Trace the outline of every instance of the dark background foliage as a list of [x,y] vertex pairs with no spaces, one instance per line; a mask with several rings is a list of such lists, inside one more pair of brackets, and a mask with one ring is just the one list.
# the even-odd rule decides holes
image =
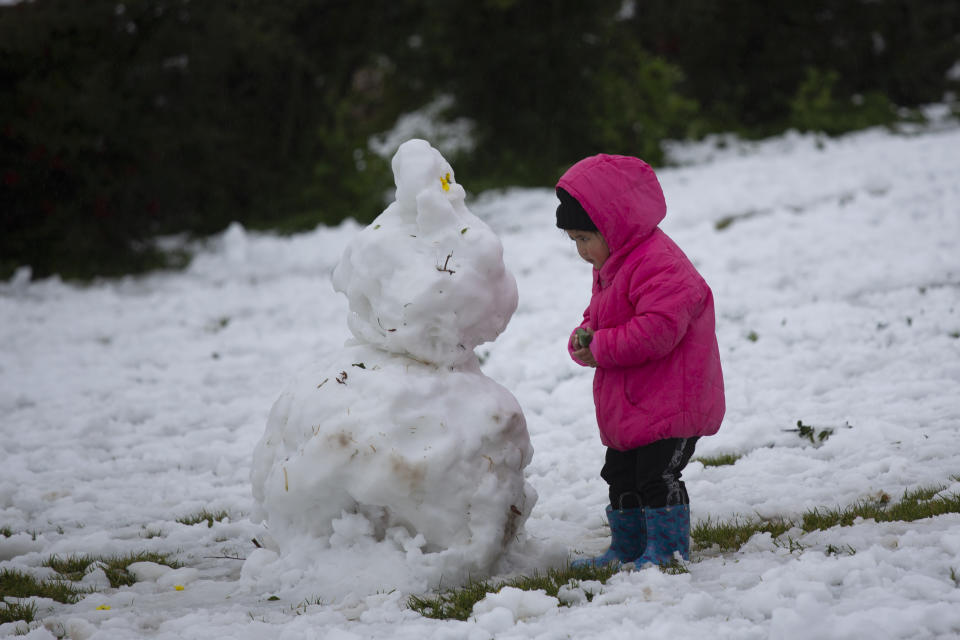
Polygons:
[[597,151],[636,155],[660,164],[662,140],[722,131],[762,137],[791,127],[833,134],[894,121],[907,108],[938,100],[957,86],[946,74],[960,59],[960,6],[943,0],[780,1],[716,0],[667,1],[407,0],[365,4],[349,0],[127,0],[38,0],[0,7],[0,278],[30,264],[36,277],[56,273],[75,278],[138,272],[184,259],[158,250],[155,237],[182,232],[202,238],[236,220],[248,227],[292,231],[353,217],[367,222],[381,210],[392,180],[387,161],[368,151],[370,136],[390,129],[399,116],[446,94],[454,98],[444,117],[467,117],[474,123],[475,149],[450,159],[470,190],[512,185],[551,185],[565,167]]

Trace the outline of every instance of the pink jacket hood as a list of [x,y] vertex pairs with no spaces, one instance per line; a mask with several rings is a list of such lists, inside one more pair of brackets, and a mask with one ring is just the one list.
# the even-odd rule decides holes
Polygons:
[[606,241],[612,254],[600,273],[601,279],[609,279],[618,269],[626,255],[651,233],[664,218],[666,213],[666,205],[663,193],[654,171],[647,163],[635,157],[600,154],[580,160],[564,174],[557,184],[580,202]]

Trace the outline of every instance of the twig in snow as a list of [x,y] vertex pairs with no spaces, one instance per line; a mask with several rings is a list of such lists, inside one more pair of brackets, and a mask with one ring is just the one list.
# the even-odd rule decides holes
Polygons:
[[456,272],[453,270],[448,268],[449,261],[452,256],[452,252],[447,255],[447,256],[445,261],[443,267],[436,265],[435,266],[437,270],[442,272],[446,272],[452,275]]

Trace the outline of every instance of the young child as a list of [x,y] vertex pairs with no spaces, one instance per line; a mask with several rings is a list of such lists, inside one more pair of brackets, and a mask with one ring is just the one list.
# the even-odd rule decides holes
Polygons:
[[557,183],[557,226],[567,231],[582,258],[594,266],[592,297],[579,329],[570,338],[569,350],[576,363],[595,368],[594,398],[601,441],[608,448],[601,475],[608,484],[610,505],[606,509],[612,535],[611,547],[600,557],[575,560],[573,566],[634,562],[668,564],[676,553],[689,560],[690,501],[680,474],[692,456],[697,439],[718,432],[725,410],[722,373],[715,331],[715,313],[711,290],[683,252],[658,226],[667,211],[664,196],[652,168],[638,158],[600,154],[580,161],[568,170]]

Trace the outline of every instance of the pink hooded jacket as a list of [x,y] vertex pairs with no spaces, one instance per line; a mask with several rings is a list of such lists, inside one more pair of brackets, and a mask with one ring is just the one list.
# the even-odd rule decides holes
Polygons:
[[590,349],[598,364],[593,384],[597,419],[603,444],[623,452],[661,439],[712,435],[718,431],[725,411],[723,380],[715,329],[713,293],[684,253],[657,225],[665,217],[666,205],[659,183],[651,167],[638,158],[600,154],[580,161],[568,170],[556,184],[579,201],[606,241],[611,254],[599,271],[595,269],[592,297],[581,326],[595,330]]

